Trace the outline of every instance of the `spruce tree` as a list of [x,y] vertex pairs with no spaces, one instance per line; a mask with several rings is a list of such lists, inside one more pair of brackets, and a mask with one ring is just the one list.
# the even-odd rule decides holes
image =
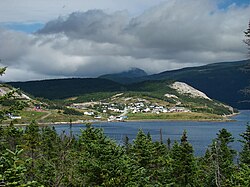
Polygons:
[[181,143],[175,142],[172,148],[171,154],[172,162],[173,162],[172,167],[172,176],[176,185],[179,186],[195,186],[196,181],[195,177],[196,169],[195,159],[193,153],[193,149],[192,145],[188,142],[187,137],[187,133],[185,130],[181,138]]
[[30,180],[34,180],[35,176],[35,161],[38,156],[38,147],[40,143],[40,137],[39,128],[36,122],[34,121],[32,121],[30,125],[27,126],[25,130],[24,137],[23,149],[24,149],[27,156],[27,158],[31,158],[31,161],[29,165],[28,166],[29,170],[28,171],[28,175],[30,179]]
[[240,141],[243,143],[243,147],[241,152],[240,153],[240,159],[241,163],[248,164],[246,165],[250,166],[250,126],[248,123],[246,131],[240,135],[240,136],[244,139]]
[[123,149],[110,139],[106,137],[101,129],[97,129],[93,128],[89,123],[86,129],[82,131],[81,135],[79,139],[80,147],[78,169],[81,179],[79,186],[124,186],[124,184],[128,180],[127,176],[125,172],[128,168],[126,163],[126,159],[124,157],[124,153]]
[[236,152],[231,148],[229,144],[233,142],[234,140],[231,133],[229,132],[224,128],[217,133],[217,138],[213,140],[213,142],[210,146],[206,153],[204,162],[206,170],[206,175],[205,177],[206,185],[210,184],[212,186],[227,186],[229,181],[233,174],[236,168],[233,162]]

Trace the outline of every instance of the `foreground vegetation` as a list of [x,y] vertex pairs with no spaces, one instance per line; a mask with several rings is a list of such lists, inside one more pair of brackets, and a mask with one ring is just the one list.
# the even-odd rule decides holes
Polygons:
[[0,127],[0,182],[2,186],[250,186],[250,125],[242,135],[243,139],[242,143],[243,147],[239,159],[236,164],[234,160],[237,153],[229,146],[234,140],[230,133],[225,129],[220,130],[203,157],[195,157],[192,146],[188,141],[187,132],[183,132],[180,142],[172,142],[168,139],[165,145],[162,140],[155,142],[152,141],[150,134],[146,134],[141,130],[139,130],[136,139],[131,142],[125,136],[123,145],[119,145],[104,135],[101,129],[96,129],[88,124],[86,129],[82,131],[80,137],[73,137],[72,132],[68,135],[64,134],[58,135],[53,127],[47,127],[39,128],[35,121],[24,129],[15,127],[12,125],[4,128]]

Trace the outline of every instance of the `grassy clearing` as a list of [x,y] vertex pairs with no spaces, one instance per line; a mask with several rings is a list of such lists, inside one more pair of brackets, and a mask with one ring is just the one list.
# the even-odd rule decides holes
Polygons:
[[144,113],[128,114],[128,120],[195,120],[193,121],[198,120],[223,120],[224,118],[218,115],[213,114],[201,113],[197,113],[191,112],[193,113],[159,113],[161,114]]
[[93,119],[93,117],[84,115],[78,116],[80,115],[68,115],[61,113],[56,112],[58,111],[53,111],[49,116],[42,121],[39,122],[44,123],[42,122],[47,123],[51,122],[49,123],[60,122],[68,122],[72,121],[72,122],[80,120],[89,120]]
[[[95,119],[91,116],[88,116],[84,115],[80,116],[74,115],[68,115],[61,113],[63,112],[58,112],[58,110],[41,111],[27,110],[23,110],[25,111],[21,111],[19,115],[23,118],[21,119],[16,119],[12,121],[16,124],[28,124],[35,120],[36,122],[41,123],[47,123],[64,122],[68,122],[72,121],[72,122],[80,120],[88,120]],[[3,124],[9,124],[11,121],[11,119],[8,119],[3,121]]]

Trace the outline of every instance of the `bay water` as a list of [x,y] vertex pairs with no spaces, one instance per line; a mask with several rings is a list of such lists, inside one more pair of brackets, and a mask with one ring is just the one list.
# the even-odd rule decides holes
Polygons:
[[[238,135],[246,131],[246,126],[250,120],[250,110],[242,110],[239,114],[230,118],[234,121],[219,122],[217,121],[204,122],[200,121],[151,121],[117,122],[100,122],[102,123],[94,122],[92,127],[98,128],[102,128],[105,134],[109,137],[117,142],[117,143],[122,145],[124,140],[125,136],[128,136],[131,143],[135,138],[139,129],[142,129],[147,135],[148,131],[151,134],[153,141],[160,141],[160,129],[162,132],[162,136],[165,144],[169,137],[173,145],[174,141],[180,141],[183,131],[187,130],[188,140],[193,146],[194,150],[196,156],[203,156],[206,150],[216,136],[216,135],[222,128],[226,128],[233,136],[235,140],[230,146],[239,152],[241,149],[241,144],[238,140],[242,138]],[[81,133],[81,130],[86,128],[85,124],[73,124],[71,129],[74,135],[78,137]],[[69,123],[64,125],[55,125],[56,130],[59,134],[63,132],[69,135],[70,129]]]

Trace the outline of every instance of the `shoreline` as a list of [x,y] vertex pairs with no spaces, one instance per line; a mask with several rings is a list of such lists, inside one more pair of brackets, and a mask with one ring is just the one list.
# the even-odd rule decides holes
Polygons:
[[[228,122],[237,121],[229,118],[240,114],[240,112],[232,114],[231,114],[230,115],[222,116],[224,118],[220,119],[198,119],[130,119],[122,121],[118,121],[96,120],[89,120],[85,121],[81,120],[73,121],[71,123],[73,125],[79,124],[96,123],[104,123],[108,122],[112,123],[117,122],[115,123],[123,122],[121,123],[132,122],[158,122],[156,121],[162,122],[166,121],[167,122],[183,122],[187,121],[192,122]],[[69,125],[70,123],[71,122],[62,121],[64,122],[37,122],[38,126],[42,127],[45,126],[50,126],[65,125]],[[14,126],[20,127],[24,127],[29,125],[31,123],[16,123],[18,124],[14,124]],[[7,127],[5,126],[9,126],[9,124],[5,124],[0,124],[0,126]]]

